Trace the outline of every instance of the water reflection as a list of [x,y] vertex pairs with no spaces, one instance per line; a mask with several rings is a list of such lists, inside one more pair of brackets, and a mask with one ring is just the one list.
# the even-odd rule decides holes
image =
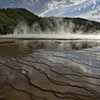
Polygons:
[[97,41],[92,41],[94,40],[89,41],[88,39],[88,41],[84,40],[52,40],[54,41],[50,40],[6,40],[6,41],[4,40],[2,41],[0,41],[0,56],[15,56],[28,54],[32,52],[37,49],[42,49],[57,50],[77,50],[81,49],[88,48],[96,46],[98,46],[100,41],[99,42]]
[[26,43],[28,45],[24,45],[23,40],[21,44],[21,41],[20,43],[15,41],[9,41],[11,42],[7,41],[4,43],[0,43],[0,56],[12,56],[23,55],[29,53],[33,52],[32,51],[32,48]]

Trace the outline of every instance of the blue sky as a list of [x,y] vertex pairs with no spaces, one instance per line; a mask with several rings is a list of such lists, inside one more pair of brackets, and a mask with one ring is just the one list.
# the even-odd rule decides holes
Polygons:
[[97,20],[95,19],[100,19],[99,17],[100,15],[98,12],[100,12],[100,0],[0,0],[0,8],[25,8],[29,10],[34,13],[38,14],[38,15],[43,17],[48,16],[55,16],[60,17],[58,16],[63,17],[67,16],[70,17],[76,17],[78,16],[90,19]]

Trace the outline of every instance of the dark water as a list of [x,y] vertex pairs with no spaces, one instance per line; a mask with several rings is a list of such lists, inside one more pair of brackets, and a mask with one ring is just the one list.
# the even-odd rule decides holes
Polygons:
[[0,42],[0,56],[15,56],[28,54],[32,52],[37,49],[42,49],[57,50],[61,51],[64,50],[77,50],[87,48],[96,47],[94,46],[99,46],[100,44],[98,41],[90,40],[92,41],[87,40],[89,41],[83,40],[5,40],[7,41],[3,40]]

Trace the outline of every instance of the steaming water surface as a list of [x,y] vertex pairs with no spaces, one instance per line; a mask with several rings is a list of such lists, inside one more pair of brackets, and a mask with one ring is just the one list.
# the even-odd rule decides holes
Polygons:
[[19,33],[16,34],[2,35],[1,34],[0,38],[17,38],[30,39],[52,39],[50,40],[55,39],[63,39],[61,40],[67,39],[65,40],[70,39],[81,39],[79,40],[84,39],[90,39],[88,40],[92,39],[92,40],[96,39],[100,39],[100,34],[80,34],[66,33],[67,34],[63,33],[56,33],[58,34],[54,33],[49,34],[51,33],[49,33],[45,34],[47,33],[41,34],[43,33],[39,34],[41,33],[35,34],[22,34],[24,33],[18,34]]
[[85,40],[79,39],[81,40],[75,39],[75,40],[73,39],[69,40],[71,39],[65,40],[52,40],[48,39],[50,40],[36,39],[33,40],[29,39],[24,40],[26,39],[1,39],[0,44],[0,56],[15,56],[29,54],[33,52],[34,52],[34,50],[42,49],[51,50],[64,51],[69,50],[67,51],[72,50],[77,50],[86,48],[90,48],[93,47],[98,46],[100,45],[100,41],[98,40]]

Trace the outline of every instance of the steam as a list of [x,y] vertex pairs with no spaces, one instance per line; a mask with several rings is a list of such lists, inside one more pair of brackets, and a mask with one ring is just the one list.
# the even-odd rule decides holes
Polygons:
[[[59,18],[56,20],[56,18],[52,24],[52,21],[48,20],[46,20],[49,24],[49,26],[48,25],[44,26],[47,28],[44,30],[43,31],[40,25],[41,24],[35,23],[31,26],[29,26],[24,22],[23,21],[18,24],[15,29],[13,33],[13,35],[7,35],[8,37],[13,38],[21,38],[26,39],[26,41],[25,39],[22,43],[22,41],[16,41],[16,42],[19,46],[20,51],[25,49],[25,50],[30,47],[31,49],[31,47],[35,49],[39,48],[40,50],[41,48],[48,49],[52,49],[65,50],[78,49],[89,48],[95,46],[97,46],[97,41],[94,40],[93,42],[91,41],[90,43],[90,38],[91,40],[96,39],[98,39],[96,38],[100,39],[100,34],[99,36],[97,35],[91,35],[91,31],[90,34],[89,33],[89,31],[85,36],[83,30],[83,26],[78,26],[80,27],[78,31],[74,32],[73,30],[75,29],[76,25],[72,22],[70,21],[64,22],[63,19]],[[32,42],[28,41],[27,40],[27,38],[31,39],[31,40],[35,38],[39,38],[40,40],[39,41],[37,40],[31,43]],[[59,39],[67,39],[71,41],[67,41],[63,40],[62,41],[56,40],[58,38]],[[47,40],[49,41],[45,40],[44,41],[40,39],[41,38],[45,39],[43,38],[49,39]],[[72,41],[75,39],[80,39],[79,41],[75,40],[76,41]],[[52,26],[54,26],[54,23],[56,27],[55,28]],[[55,29],[52,30],[50,27],[51,27]],[[53,37],[55,40],[53,41],[52,42]],[[98,32],[93,32],[96,33]],[[88,33],[89,35],[87,35]],[[52,40],[49,40],[50,39]]]
[[[56,18],[58,19],[56,20],[57,19],[53,20],[53,24],[52,21],[47,19],[47,20],[44,21],[48,21],[46,22],[50,24],[46,24],[45,22],[44,31],[41,27],[40,24],[36,23],[35,22],[32,26],[28,26],[25,22],[20,22],[16,27],[13,33],[14,34],[9,37],[13,36],[14,38],[18,37],[16,38],[48,38],[52,39],[54,38],[69,39],[98,39],[98,38],[100,39],[99,31],[96,31],[92,32],[93,30],[91,29],[90,31],[86,32],[84,32],[84,29],[87,28],[81,25],[82,26],[78,26],[78,30],[75,28],[77,28],[75,24],[71,21],[64,22],[64,20],[60,18]],[[8,37],[10,36],[8,35],[7,35]]]
[[14,35],[16,36],[22,34],[24,35],[30,32],[30,28],[29,27],[26,23],[22,21],[22,22],[19,23],[16,27],[13,34]]
[[[28,26],[25,22],[20,22],[16,27],[13,34],[14,36],[21,35],[28,35],[32,34],[30,35],[35,34],[74,34],[76,33],[72,31],[75,29],[75,24],[70,21],[69,22],[65,22],[61,19],[60,18],[58,19],[53,21],[53,23],[52,23],[48,20],[47,20],[49,24],[49,26],[46,25],[46,27],[44,31],[42,30],[40,24],[36,23],[35,22],[32,26]],[[83,33],[81,29],[83,27],[80,27],[79,31],[76,32],[80,34]]]

